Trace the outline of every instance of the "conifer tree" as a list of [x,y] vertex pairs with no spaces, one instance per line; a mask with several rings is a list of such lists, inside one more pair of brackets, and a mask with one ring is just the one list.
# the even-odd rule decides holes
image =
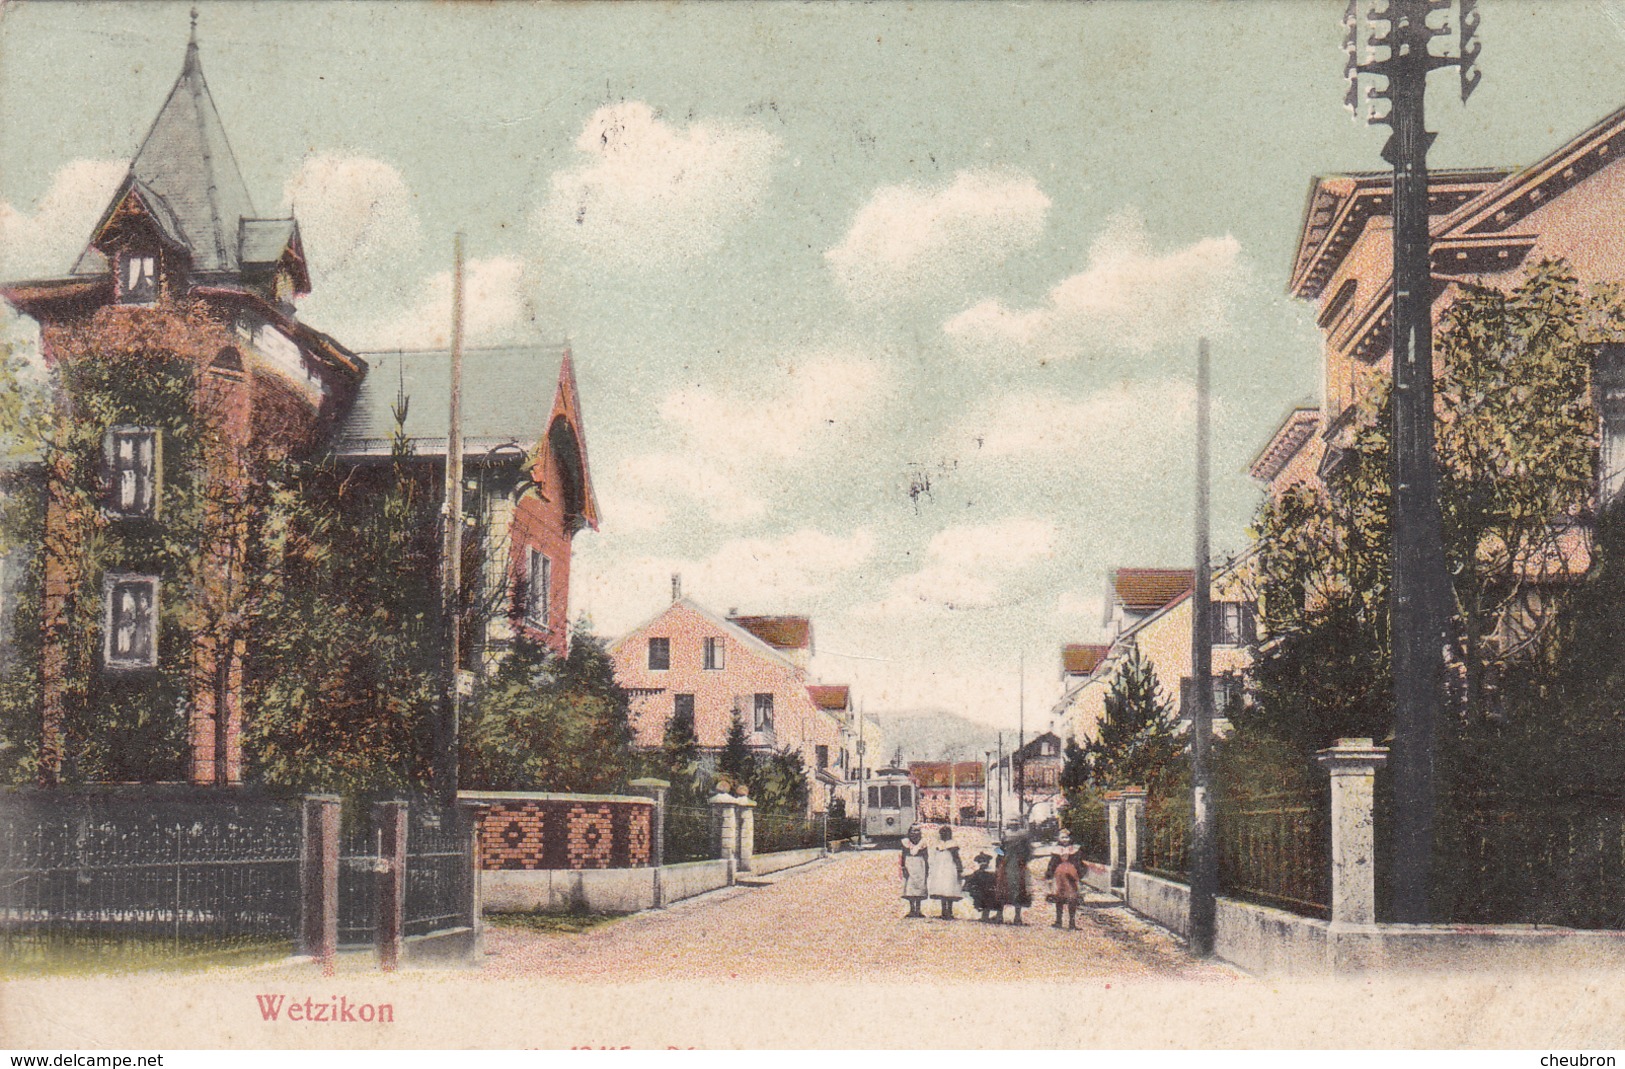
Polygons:
[[1176,768],[1184,748],[1171,704],[1164,696],[1152,665],[1133,647],[1120,671],[1116,674],[1104,702],[1106,710],[1094,736],[1085,747],[1092,780],[1099,785],[1113,787],[1151,784]]
[[733,785],[750,785],[755,777],[755,759],[749,747],[746,732],[741,714],[735,709],[726,741],[718,762],[719,774],[724,777]]

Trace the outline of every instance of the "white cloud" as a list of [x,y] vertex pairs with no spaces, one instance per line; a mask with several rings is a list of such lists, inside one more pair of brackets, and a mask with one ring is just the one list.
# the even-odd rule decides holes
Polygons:
[[1089,621],[1098,630],[1105,613],[1105,598],[1097,591],[1090,593],[1079,590],[1067,590],[1057,596],[1054,614],[1064,619]]
[[927,543],[924,566],[891,582],[886,597],[857,611],[868,614],[905,615],[926,611],[991,608],[1010,593],[1009,580],[1015,573],[1053,558],[1059,531],[1052,522],[1040,518],[1018,517],[989,524],[957,526],[938,533]]
[[660,504],[638,496],[598,490],[596,494],[600,513],[604,523],[615,531],[633,534],[647,533],[663,528],[670,521],[670,510]]
[[[467,345],[489,345],[513,340],[517,329],[528,319],[524,262],[513,256],[468,260],[464,267],[464,334]],[[452,272],[443,270],[426,278],[414,300],[403,310],[354,329],[355,344],[379,348],[414,347],[449,347],[452,324]]]
[[959,171],[948,185],[935,189],[913,184],[880,187],[857,213],[842,242],[824,253],[839,285],[853,301],[886,301],[963,284],[978,272],[1004,262],[1012,253],[1034,246],[1042,235],[1051,202],[1030,176],[980,171]]
[[401,258],[417,254],[421,234],[413,196],[400,170],[383,161],[366,157],[319,153],[306,157],[284,185],[284,208],[297,216],[307,254],[322,279],[342,286],[346,277],[384,272],[398,274]]
[[0,202],[0,277],[14,279],[65,275],[86,245],[94,227],[129,168],[128,160],[102,160],[78,159],[65,164],[54,173],[48,187],[30,213],[8,202]]
[[812,449],[848,441],[854,425],[880,401],[885,376],[878,362],[837,354],[827,353],[777,361],[758,381],[721,390],[699,386],[686,386],[672,392],[660,403],[659,414],[672,428],[678,441],[715,458],[764,456],[779,460],[795,458]]
[[682,575],[684,593],[718,613],[737,607],[747,612],[805,612],[808,601],[845,585],[874,556],[875,538],[864,529],[839,536],[807,527],[772,538],[746,538],[730,540],[705,557],[645,556],[627,559],[585,553],[576,558],[576,604],[591,617],[600,634],[618,636],[664,605],[672,573]]
[[945,321],[944,332],[965,347],[1051,359],[1069,358],[1100,348],[1144,352],[1158,345],[1224,331],[1242,278],[1240,246],[1233,236],[1212,237],[1162,254],[1154,250],[1139,214],[1128,211],[1117,216],[1091,248],[1087,268],[1052,287],[1044,304],[1031,309],[1014,309],[997,299],[984,300]]
[[1143,453],[1146,445],[1183,439],[1195,416],[1195,387],[1188,381],[1162,379],[1116,384],[1075,400],[1038,392],[1016,392],[999,396],[965,419],[943,447],[953,456],[996,459],[1046,454],[1091,457],[1101,463],[1123,464],[1125,446],[1140,442],[1137,452]]
[[560,244],[586,252],[609,265],[625,268],[673,263],[710,252],[720,245],[733,224],[760,204],[781,144],[774,134],[757,127],[702,121],[683,127],[664,122],[646,102],[630,101],[602,107],[589,117],[574,146],[586,160],[552,176],[548,197],[536,216],[541,232]]
[[746,487],[752,473],[734,458],[732,463],[686,453],[662,451],[630,457],[616,466],[613,473],[613,493],[626,493],[645,501],[645,510],[681,500],[703,506],[708,520],[729,525],[742,523],[759,517],[766,512],[766,502]]

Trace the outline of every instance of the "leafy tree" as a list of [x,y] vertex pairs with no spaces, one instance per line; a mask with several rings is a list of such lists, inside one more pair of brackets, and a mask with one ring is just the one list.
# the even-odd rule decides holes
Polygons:
[[748,783],[753,797],[762,812],[798,815],[806,813],[808,802],[807,768],[800,751],[787,747],[754,760]]
[[[1440,490],[1446,552],[1456,610],[1450,678],[1454,695],[1451,737],[1506,714],[1504,696],[1551,672],[1562,585],[1586,568],[1585,538],[1576,536],[1595,490],[1595,418],[1590,395],[1591,343],[1618,332],[1624,310],[1613,287],[1583,288],[1562,261],[1545,261],[1507,292],[1464,286],[1442,315],[1436,346]],[[1241,729],[1286,739],[1305,754],[1342,736],[1386,737],[1391,729],[1392,705],[1388,609],[1390,578],[1390,422],[1386,388],[1372,390],[1322,487],[1297,485],[1261,506],[1254,527],[1258,545],[1251,576],[1269,639],[1253,666],[1253,700],[1234,718]]]
[[625,692],[615,683],[600,641],[578,630],[568,657],[561,658],[547,646],[521,639],[477,691],[465,725],[461,779],[468,789],[542,790],[573,792],[600,792],[623,788],[635,767]]
[[725,743],[718,760],[719,778],[723,778],[733,785],[750,785],[755,775],[756,759],[749,746],[747,733],[740,713],[735,709]]
[[668,800],[672,806],[694,807],[702,804],[706,797],[707,779],[700,758],[700,748],[695,728],[693,711],[674,713],[666,725],[660,749],[654,757],[654,771],[671,784]]
[[1181,764],[1184,744],[1171,703],[1163,694],[1153,666],[1133,647],[1115,676],[1104,701],[1104,714],[1093,736],[1084,747],[1092,784],[1114,788],[1135,785],[1148,786],[1162,782]]

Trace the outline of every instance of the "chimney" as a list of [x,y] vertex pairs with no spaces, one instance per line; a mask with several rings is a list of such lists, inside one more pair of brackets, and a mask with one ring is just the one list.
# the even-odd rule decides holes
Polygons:
[[681,589],[681,578],[680,573],[672,573],[671,580],[672,600],[674,603],[680,600],[682,596]]

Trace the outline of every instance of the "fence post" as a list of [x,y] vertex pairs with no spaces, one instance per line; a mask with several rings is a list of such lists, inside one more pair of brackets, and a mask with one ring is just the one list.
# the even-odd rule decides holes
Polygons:
[[492,806],[483,803],[460,801],[458,808],[465,822],[469,860],[469,880],[470,926],[473,932],[470,950],[471,960],[477,963],[483,960],[483,936],[484,932],[481,839],[484,819]]
[[1335,925],[1367,925],[1375,923],[1374,827],[1373,822],[1375,772],[1387,760],[1387,748],[1374,746],[1372,738],[1342,738],[1333,746],[1319,751],[1316,758],[1331,778],[1331,922]]
[[385,971],[395,971],[402,954],[407,863],[407,802],[376,802],[373,808],[373,817],[379,833],[379,860],[377,892],[378,912],[377,943],[380,967]]
[[1105,795],[1108,828],[1109,850],[1109,886],[1115,888],[1124,885],[1126,871],[1123,847],[1123,803],[1120,791],[1108,791]]
[[711,820],[713,853],[716,858],[727,862],[728,884],[733,885],[737,861],[736,853],[738,844],[736,801],[731,795],[719,790],[709,801]]
[[650,796],[653,800],[650,829],[650,863],[653,869],[652,882],[652,904],[654,908],[663,908],[665,904],[661,869],[665,863],[664,852],[666,813],[666,798],[670,785],[669,781],[656,778],[640,778],[630,782],[629,786],[635,793]]
[[312,956],[328,968],[332,966],[337,946],[339,849],[341,806],[339,797],[334,795],[305,795],[302,807],[302,831],[300,929],[299,945],[301,953]]
[[740,786],[740,794],[736,799],[738,830],[738,868],[742,871],[749,872],[752,868],[752,861],[755,850],[755,811],[756,803],[748,797],[748,789]]
[[1146,838],[1146,813],[1147,793],[1144,787],[1135,786],[1122,789],[1121,802],[1124,812],[1124,872],[1141,870],[1143,866]]

